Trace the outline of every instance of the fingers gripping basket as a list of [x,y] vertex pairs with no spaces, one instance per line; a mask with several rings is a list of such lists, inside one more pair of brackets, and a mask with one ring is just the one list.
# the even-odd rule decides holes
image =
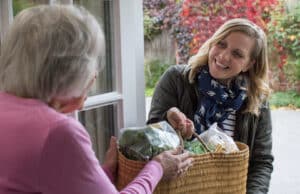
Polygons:
[[[246,185],[248,168],[249,150],[247,145],[242,143],[236,142],[237,145],[240,151],[238,152],[226,154],[222,153],[210,153],[194,156],[194,161],[193,165],[184,176],[172,180],[164,181],[160,181],[154,192],[156,194],[195,194],[199,193],[212,194],[224,193],[231,194],[239,194],[246,193]],[[145,162],[129,160],[119,152],[118,171],[118,178],[117,185],[118,189],[124,188],[127,184],[133,180],[144,166]]]

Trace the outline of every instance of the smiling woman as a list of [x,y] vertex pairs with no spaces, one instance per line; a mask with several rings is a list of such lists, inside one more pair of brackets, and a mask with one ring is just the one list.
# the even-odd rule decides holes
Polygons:
[[[267,72],[268,74],[267,46],[266,37],[262,29],[247,19],[231,19],[226,22],[214,33],[212,37],[205,42],[199,50],[189,61],[189,65],[178,65],[170,67],[162,76],[155,89],[148,118],[148,123],[153,123],[163,120],[167,120],[175,129],[180,130],[184,137],[188,137],[194,129],[199,134],[205,131],[216,121],[220,129],[237,141],[245,142],[249,147],[250,153],[249,170],[247,182],[247,194],[268,193],[270,178],[273,168],[273,157],[271,153],[272,145],[272,140],[271,135],[272,131],[269,106],[267,102],[270,91],[268,84]],[[195,125],[185,125],[192,122]]]

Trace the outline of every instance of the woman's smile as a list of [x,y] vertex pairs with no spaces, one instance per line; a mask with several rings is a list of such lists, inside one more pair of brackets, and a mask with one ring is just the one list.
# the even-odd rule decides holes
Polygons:
[[239,32],[232,32],[222,40],[221,40],[212,46],[209,52],[208,62],[210,75],[222,83],[226,84],[230,80],[242,72],[246,72],[250,67],[252,63],[251,57],[251,53],[254,46],[254,42],[252,38],[243,33]]
[[219,62],[215,59],[214,62],[216,66],[216,68],[220,69],[221,70],[225,70],[230,68],[228,66],[223,64]]

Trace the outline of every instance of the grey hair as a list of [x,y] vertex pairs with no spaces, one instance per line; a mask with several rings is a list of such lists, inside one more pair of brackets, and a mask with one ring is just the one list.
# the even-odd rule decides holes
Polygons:
[[26,9],[17,15],[2,44],[0,60],[0,90],[22,97],[29,98],[36,98],[48,103],[53,97],[64,98],[66,99],[81,96],[98,69],[98,60],[104,52],[104,35],[96,19],[88,11],[81,7],[77,7],[70,5],[43,5]]

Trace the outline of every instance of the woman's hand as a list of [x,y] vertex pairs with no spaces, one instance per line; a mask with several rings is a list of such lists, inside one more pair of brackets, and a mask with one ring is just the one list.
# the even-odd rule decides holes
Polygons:
[[103,165],[104,166],[112,173],[113,177],[116,177],[117,169],[117,158],[118,154],[117,149],[117,138],[113,136],[112,136],[110,140],[110,144],[108,149],[105,155],[105,157]]
[[170,179],[175,178],[185,173],[192,164],[193,160],[192,155],[188,152],[181,152],[184,150],[180,147],[178,148],[173,150],[165,151],[158,155],[153,158],[153,159],[161,164],[163,169],[164,174],[163,177],[165,179]]
[[181,112],[178,108],[174,107],[171,107],[167,112],[167,119],[173,128],[180,131],[183,138],[191,138],[193,134],[194,130],[194,125],[192,121],[186,117],[184,113]]

